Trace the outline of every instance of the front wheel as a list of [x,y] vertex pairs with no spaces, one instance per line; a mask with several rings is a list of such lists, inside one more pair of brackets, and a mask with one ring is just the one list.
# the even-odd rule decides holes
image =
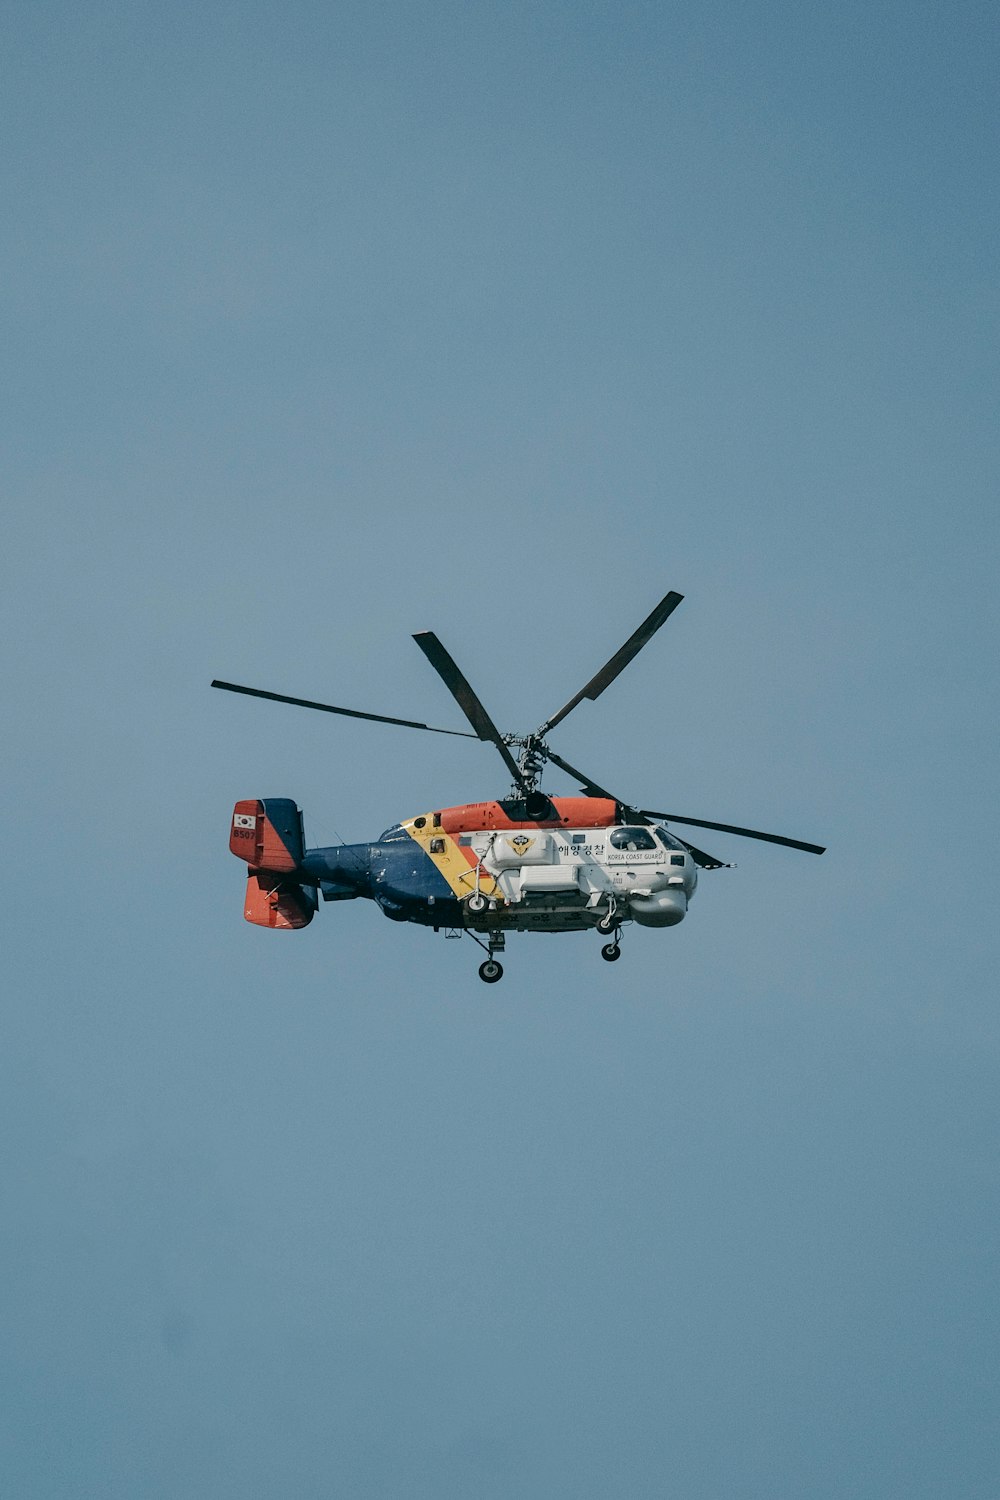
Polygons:
[[486,983],[490,984],[498,982],[501,978],[503,974],[503,969],[500,963],[491,958],[480,965],[478,972],[481,979]]
[[489,903],[486,897],[479,892],[475,892],[468,897],[467,904],[467,908],[469,912],[475,915],[479,915],[486,911]]
[[603,959],[609,962],[615,962],[620,958],[621,954],[620,946],[614,943],[610,943],[601,947],[601,955]]

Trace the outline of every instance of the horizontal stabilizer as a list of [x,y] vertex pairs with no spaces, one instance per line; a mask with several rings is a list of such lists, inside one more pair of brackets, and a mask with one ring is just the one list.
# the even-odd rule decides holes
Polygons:
[[307,927],[315,913],[317,904],[315,893],[295,882],[267,872],[259,874],[252,871],[248,874],[244,915],[247,922],[273,929],[292,930]]
[[235,805],[230,832],[230,850],[254,868],[277,873],[290,873],[300,866],[304,852],[304,844],[301,814],[293,800],[282,798],[241,800]]

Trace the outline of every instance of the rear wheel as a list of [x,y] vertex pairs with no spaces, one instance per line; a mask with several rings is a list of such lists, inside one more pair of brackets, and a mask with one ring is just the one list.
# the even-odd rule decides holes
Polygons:
[[488,907],[488,901],[486,897],[479,892],[475,892],[468,897],[467,904],[467,908],[469,912],[475,915],[479,915],[486,911]]
[[501,978],[503,974],[503,969],[500,963],[492,959],[489,959],[480,965],[478,972],[481,979],[486,983],[490,984],[498,982]]

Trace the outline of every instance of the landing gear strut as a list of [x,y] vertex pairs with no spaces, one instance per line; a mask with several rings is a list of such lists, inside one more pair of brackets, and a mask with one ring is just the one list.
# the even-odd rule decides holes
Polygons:
[[621,928],[617,913],[617,904],[612,894],[609,900],[609,909],[597,924],[597,930],[604,936],[611,935],[611,941],[601,947],[601,957],[608,962],[615,962],[621,957]]
[[497,930],[492,931],[488,934],[487,941],[483,942],[475,933],[466,929],[466,935],[470,937],[486,952],[487,958],[480,966],[478,972],[482,981],[488,984],[493,984],[499,981],[503,975],[503,967],[494,957],[495,953],[505,950],[505,935],[503,931]]
[[616,941],[619,930],[619,923],[617,915],[617,903],[614,895],[610,894],[608,900],[608,910],[596,923],[597,931],[605,937],[616,932]]

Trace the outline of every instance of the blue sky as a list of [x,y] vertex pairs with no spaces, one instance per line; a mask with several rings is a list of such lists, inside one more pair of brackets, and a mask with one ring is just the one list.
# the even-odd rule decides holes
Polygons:
[[[986,5],[566,5],[6,5],[3,104],[4,495],[5,1001],[0,1473],[19,1497],[482,1496],[994,1500],[997,1491],[996,846],[996,16]],[[408,635],[437,630],[503,729],[532,728],[590,676],[670,587],[686,600],[627,674],[553,733],[553,747],[628,798],[829,844],[823,859],[705,834],[739,868],[707,876],[678,930],[629,932],[621,963],[605,966],[587,935],[511,940],[500,987],[479,984],[474,947],[389,924],[368,904],[327,906],[301,935],[261,933],[241,921],[243,875],[226,848],[232,802],[250,795],[294,796],[312,843],[370,839],[401,816],[506,790],[492,750],[210,693],[212,676],[461,728],[457,710]]]

